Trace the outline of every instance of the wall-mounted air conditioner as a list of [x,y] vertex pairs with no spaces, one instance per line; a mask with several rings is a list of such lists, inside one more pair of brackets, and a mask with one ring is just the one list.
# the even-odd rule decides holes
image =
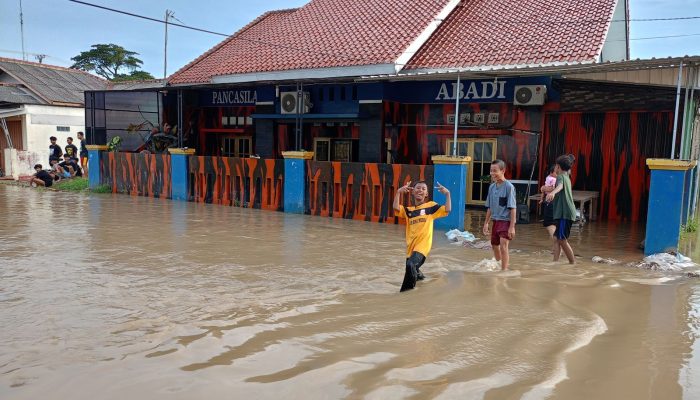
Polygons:
[[281,92],[280,95],[281,110],[281,114],[295,114],[298,112],[304,114],[309,112],[312,106],[310,100],[310,96],[309,92],[303,92],[304,101],[299,110],[297,110],[298,104],[298,92],[294,91],[288,92]]
[[543,105],[546,100],[546,95],[547,87],[544,85],[523,85],[519,86],[515,86],[514,93],[514,104],[517,105],[533,106],[538,105]]

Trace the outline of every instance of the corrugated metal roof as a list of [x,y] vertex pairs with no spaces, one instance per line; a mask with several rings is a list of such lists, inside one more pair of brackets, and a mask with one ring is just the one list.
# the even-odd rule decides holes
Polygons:
[[44,104],[44,102],[28,92],[23,88],[18,86],[0,85],[0,103],[30,104]]
[[153,79],[149,80],[129,81],[111,82],[109,86],[109,90],[135,90],[144,89],[161,88],[165,86],[166,81],[163,79]]
[[78,70],[6,58],[0,58],[0,70],[12,76],[25,85],[27,89],[37,94],[45,103],[52,104],[61,103],[84,104],[84,90],[103,90],[107,88],[107,81],[82,71]]

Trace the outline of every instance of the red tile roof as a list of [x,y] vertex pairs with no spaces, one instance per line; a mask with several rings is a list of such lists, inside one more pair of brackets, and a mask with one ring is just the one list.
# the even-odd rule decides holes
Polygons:
[[[394,63],[448,4],[450,0],[313,0],[301,8],[267,12],[175,73],[167,80],[171,84],[187,84],[210,83],[215,76],[336,67],[363,66]],[[408,70],[453,67],[479,67],[595,61],[602,48],[617,0],[463,0],[448,16],[404,68]]]
[[451,67],[479,67],[517,65],[529,65],[562,62],[576,62],[595,61],[602,48],[616,4],[616,0],[465,0],[457,7],[410,61],[404,69],[417,69]]
[[313,0],[301,8],[266,13],[171,76],[168,80],[170,84],[207,83],[214,76],[263,72],[394,63],[399,57],[450,1],[446,0]]

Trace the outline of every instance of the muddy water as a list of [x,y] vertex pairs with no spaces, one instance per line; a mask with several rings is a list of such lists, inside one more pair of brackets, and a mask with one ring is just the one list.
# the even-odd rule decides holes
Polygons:
[[[491,271],[490,252],[454,246],[440,233],[424,269],[428,278],[412,292],[398,294],[403,268],[403,227],[121,196],[65,194],[0,185],[0,399],[279,399],[365,398],[370,399],[699,399],[700,391],[700,282],[674,272],[654,272],[621,265],[596,264],[589,261],[595,255],[626,261],[639,261],[640,228],[592,222],[571,236],[580,263],[574,267],[552,262],[544,249],[543,229],[534,224],[519,227],[511,262],[516,272],[506,275]],[[473,212],[467,220],[478,227],[484,214]]]

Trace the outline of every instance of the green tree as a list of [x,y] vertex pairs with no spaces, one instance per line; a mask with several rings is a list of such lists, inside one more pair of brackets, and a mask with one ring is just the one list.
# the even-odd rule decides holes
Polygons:
[[131,72],[130,74],[120,74],[113,78],[112,81],[117,82],[125,81],[140,80],[148,80],[155,79],[155,77],[149,73],[145,71],[140,70],[136,70]]
[[91,50],[82,52],[71,59],[74,63],[71,68],[80,69],[86,71],[93,71],[97,74],[109,80],[113,80],[121,76],[120,70],[125,69],[133,73],[137,71],[143,63],[140,59],[136,57],[138,53],[124,49],[123,47],[113,44],[96,44],[91,46]]

